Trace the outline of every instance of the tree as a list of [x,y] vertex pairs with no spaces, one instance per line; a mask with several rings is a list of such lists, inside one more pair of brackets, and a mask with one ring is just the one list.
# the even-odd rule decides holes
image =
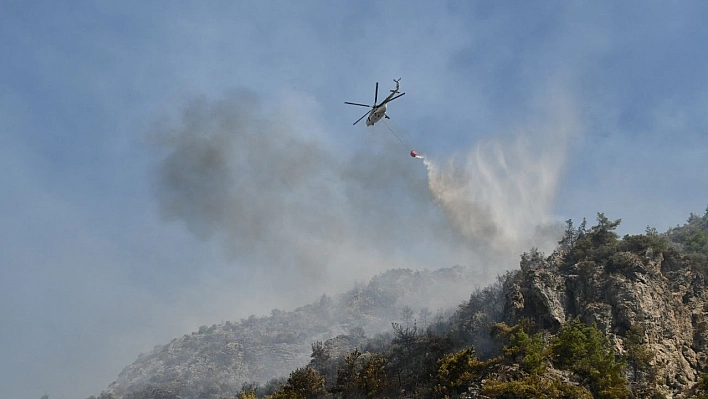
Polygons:
[[565,255],[565,262],[571,265],[583,260],[592,260],[600,264],[604,264],[608,257],[615,252],[619,237],[615,230],[621,222],[621,219],[611,221],[602,213],[598,213],[597,218],[598,224],[586,231],[586,221],[585,218],[573,236],[575,241],[573,246],[569,249]]
[[308,367],[297,369],[291,373],[286,383],[269,398],[272,399],[317,399],[323,397],[327,393],[324,387],[325,379],[321,377],[317,371]]
[[335,360],[331,358],[331,355],[329,350],[324,343],[320,341],[316,341],[311,347],[312,348],[311,359],[309,366],[313,368],[328,380],[331,381],[336,377],[336,364]]
[[386,391],[389,386],[388,376],[385,370],[386,362],[386,358],[380,354],[369,354],[369,356],[364,357],[359,376],[359,384],[364,394],[368,399],[378,394]]
[[243,391],[239,393],[236,399],[258,399],[256,395],[254,390],[250,390],[248,391]]
[[485,372],[490,366],[499,362],[499,358],[492,359],[487,361],[481,361],[477,358],[475,350],[470,346],[457,352],[443,356],[438,362],[436,393],[440,395],[458,395],[466,391],[471,384],[481,379]]
[[524,252],[521,256],[520,266],[521,270],[525,272],[529,270],[544,268],[548,265],[546,261],[543,253],[539,251],[537,247],[533,247],[529,252]]
[[549,353],[543,333],[539,332],[533,335],[528,334],[535,328],[532,319],[522,319],[519,324],[512,327],[507,326],[505,323],[499,323],[494,325],[493,332],[496,339],[504,343],[503,350],[506,360],[515,363],[519,363],[524,371],[528,373],[544,373],[546,369],[546,364],[549,359]]
[[358,381],[357,381],[359,370],[359,359],[362,354],[357,348],[355,350],[347,354],[344,358],[343,364],[337,369],[337,377],[335,387],[332,391],[342,393],[344,398],[355,397],[358,387]]
[[389,385],[388,376],[385,369],[386,363],[386,358],[382,354],[370,353],[363,354],[357,348],[345,356],[343,364],[337,371],[337,381],[332,391],[341,394],[343,398],[370,398],[385,391]]
[[574,229],[572,219],[568,219],[565,223],[566,223],[566,227],[564,232],[564,236],[558,243],[561,250],[569,250],[573,248],[578,238],[579,233]]
[[594,326],[586,326],[578,320],[574,319],[563,326],[560,332],[551,342],[552,359],[557,366],[571,370],[583,379],[595,397],[602,399],[628,398],[630,394],[626,380],[622,375],[625,367],[623,363],[616,361],[614,352],[610,346],[608,340],[601,331]]
[[614,230],[621,224],[621,219],[617,219],[611,222],[603,213],[598,213],[597,218],[598,224],[590,229],[588,236],[591,242],[596,246],[612,245],[616,243],[619,235]]
[[419,361],[417,340],[418,342],[418,329],[415,323],[411,326],[403,326],[398,323],[392,323],[394,334],[389,350],[388,355],[390,361],[388,365],[392,375],[396,377],[396,381],[399,389],[413,389],[417,384],[417,370],[420,366]]

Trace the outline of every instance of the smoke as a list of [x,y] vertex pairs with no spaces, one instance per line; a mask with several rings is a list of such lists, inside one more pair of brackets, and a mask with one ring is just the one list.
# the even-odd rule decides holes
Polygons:
[[485,249],[495,252],[521,250],[529,245],[540,246],[544,243],[533,243],[537,231],[554,222],[550,217],[559,176],[557,154],[540,154],[535,156],[528,151],[528,139],[518,138],[509,144],[497,141],[480,142],[459,161],[452,159],[441,167],[431,160],[425,161],[428,171],[430,190],[456,230],[481,250]]
[[[424,171],[414,170],[406,158],[390,156],[391,149],[383,146],[369,152],[336,151],[318,121],[316,108],[302,98],[266,109],[254,93],[239,90],[218,101],[197,100],[186,106],[179,123],[161,126],[153,132],[159,157],[154,176],[155,190],[161,214],[166,221],[181,221],[194,234],[204,240],[219,240],[227,255],[240,266],[250,270],[253,278],[260,276],[286,290],[303,289],[321,293],[335,282],[351,284],[354,279],[367,279],[372,275],[392,267],[420,268],[423,263],[405,253],[434,234],[429,230],[412,228],[417,221],[436,230],[444,218],[430,214],[430,197],[427,192]],[[435,247],[437,239],[428,244]]]
[[533,246],[547,252],[554,248],[563,228],[553,216],[553,206],[564,167],[568,141],[579,133],[571,103],[567,97],[561,95],[549,97],[543,123],[516,129],[516,137],[505,139],[482,140],[468,151],[441,164],[428,159],[424,160],[428,173],[429,187],[435,201],[444,211],[449,221],[460,234],[480,252],[493,259],[499,259],[512,253],[514,257]]
[[457,265],[470,266],[478,284],[488,282],[501,271],[515,267],[520,253],[531,246],[544,247],[538,237],[558,239],[551,214],[565,150],[552,133],[554,145],[535,150],[526,135],[506,142],[492,139],[479,144],[469,151],[442,164],[425,157],[425,169],[411,159],[380,125],[367,130],[365,150],[341,152],[321,124],[316,107],[306,101],[291,102],[266,109],[255,94],[240,90],[219,101],[196,100],[185,108],[179,123],[155,129],[160,156],[155,168],[155,190],[162,217],[168,221],[181,221],[194,234],[203,240],[219,240],[229,258],[280,289],[322,292],[349,287],[354,280],[362,281],[389,268],[429,269]]

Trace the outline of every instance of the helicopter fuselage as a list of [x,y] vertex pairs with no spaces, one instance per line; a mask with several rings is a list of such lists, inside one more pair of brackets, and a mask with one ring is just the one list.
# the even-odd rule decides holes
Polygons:
[[379,106],[378,106],[371,111],[369,116],[366,121],[367,126],[371,126],[373,125],[385,116],[386,110],[386,105],[385,103]]

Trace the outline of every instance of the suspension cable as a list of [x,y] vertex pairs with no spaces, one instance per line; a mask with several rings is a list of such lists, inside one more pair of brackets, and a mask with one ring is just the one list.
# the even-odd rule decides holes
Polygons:
[[408,149],[408,147],[403,141],[386,122],[385,119],[382,119],[384,123],[391,132],[406,149]]

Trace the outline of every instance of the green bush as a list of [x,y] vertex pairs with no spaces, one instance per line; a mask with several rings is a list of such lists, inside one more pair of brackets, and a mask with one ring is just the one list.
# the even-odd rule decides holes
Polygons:
[[532,374],[518,380],[506,381],[489,380],[485,383],[482,392],[485,395],[491,398],[510,399],[534,399],[538,398],[559,399],[593,399],[592,394],[585,387],[564,383],[557,378],[549,377],[544,377],[537,374]]
[[616,273],[625,274],[628,272],[633,270],[635,266],[635,261],[629,252],[617,252],[612,254],[607,261],[605,269],[609,273]]
[[608,340],[602,332],[593,325],[587,326],[578,320],[572,320],[563,326],[560,332],[551,342],[551,350],[554,363],[559,367],[568,369],[580,376],[589,387],[595,397],[605,399],[628,398],[630,394],[626,380],[623,376],[626,365],[616,360],[614,352],[610,347]]

